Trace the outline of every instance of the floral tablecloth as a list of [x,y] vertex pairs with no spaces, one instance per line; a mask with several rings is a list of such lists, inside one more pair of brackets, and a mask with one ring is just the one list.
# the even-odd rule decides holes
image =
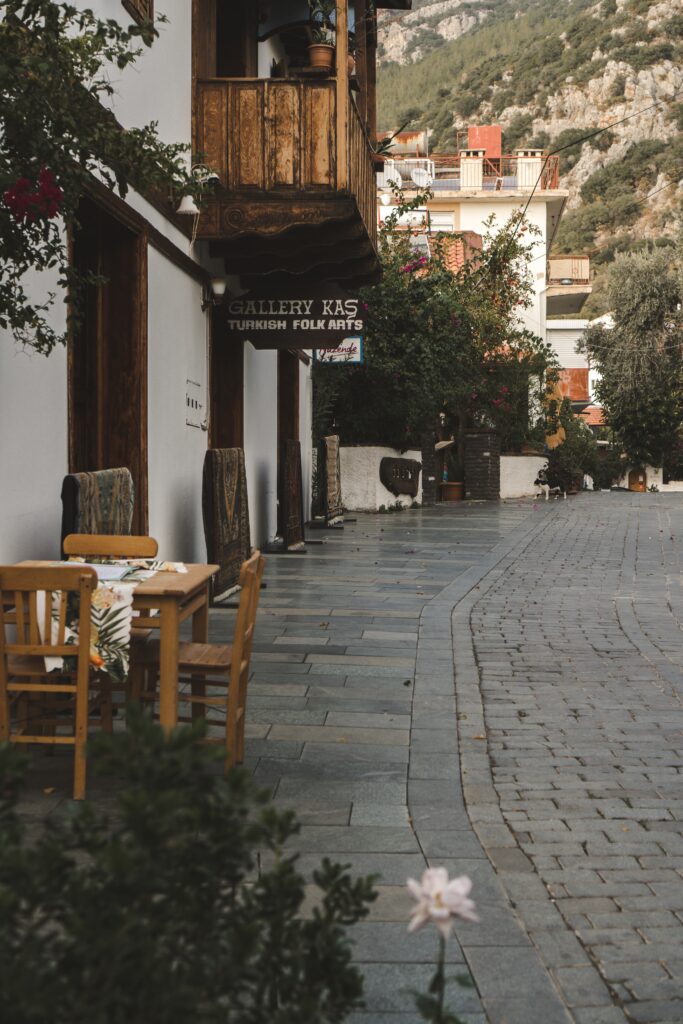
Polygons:
[[[145,559],[127,560],[104,560],[86,562],[80,558],[70,559],[97,569],[101,566],[118,566],[129,569],[124,579],[114,581],[101,579],[92,595],[90,645],[90,662],[96,669],[105,673],[116,683],[124,683],[129,671],[131,634],[135,617],[133,609],[134,590],[141,581],[152,577],[158,572],[188,572],[184,564]],[[71,594],[67,610],[66,643],[76,645],[78,641],[78,595]],[[67,672],[75,670],[75,658],[45,658],[47,672]],[[52,620],[53,640],[58,634],[60,593],[53,593]],[[43,611],[45,598],[43,594],[38,597],[39,622],[45,621]]]

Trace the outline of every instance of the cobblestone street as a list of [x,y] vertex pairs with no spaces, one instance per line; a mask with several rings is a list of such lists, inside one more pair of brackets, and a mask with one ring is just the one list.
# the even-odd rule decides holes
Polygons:
[[[673,1024],[683,1019],[683,801],[680,788],[683,669],[681,564],[683,501],[675,496],[612,493],[580,496],[567,502],[464,504],[383,516],[361,515],[300,556],[270,556],[258,622],[248,716],[247,767],[281,806],[294,807],[303,826],[295,844],[308,879],[324,854],[379,877],[379,896],[368,919],[354,929],[354,953],[366,976],[366,1008],[350,1024],[418,1024],[410,992],[429,983],[437,947],[436,932],[406,933],[411,902],[404,883],[432,864],[472,876],[481,924],[458,923],[449,945],[450,976],[471,975],[473,987],[449,986],[449,1003],[466,1024]],[[54,813],[70,788],[67,769],[63,787],[49,798],[33,791],[25,809],[31,817]],[[234,610],[215,610],[211,618],[211,639],[224,641],[232,628]],[[46,759],[41,759],[35,778],[45,785]]]
[[[519,863],[519,873],[510,891],[535,943],[577,1020],[591,1024],[623,1020],[618,1004],[637,1022],[680,1022],[683,1017],[683,821],[680,777],[683,717],[683,635],[681,631],[681,533],[683,510],[681,500],[614,494],[588,497],[557,510],[535,534],[532,542],[473,605],[469,617],[482,695],[493,780],[510,846]],[[529,899],[538,877],[553,899],[552,909]],[[468,627],[465,609],[457,612],[456,649]]]

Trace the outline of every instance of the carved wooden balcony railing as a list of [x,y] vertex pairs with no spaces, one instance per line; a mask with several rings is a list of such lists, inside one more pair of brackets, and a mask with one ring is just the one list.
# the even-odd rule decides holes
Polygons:
[[206,79],[196,82],[195,151],[221,180],[200,221],[198,236],[213,241],[212,251],[223,256],[228,272],[244,274],[274,271],[313,272],[341,279],[370,279],[377,274],[376,237],[376,187],[370,147],[360,118],[351,100],[340,117],[339,89],[335,80],[253,79]]

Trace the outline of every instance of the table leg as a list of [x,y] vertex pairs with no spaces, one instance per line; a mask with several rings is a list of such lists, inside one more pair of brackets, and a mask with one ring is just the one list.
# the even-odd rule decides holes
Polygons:
[[[208,643],[209,607],[209,587],[207,583],[203,593],[204,602],[194,613],[192,617],[192,640],[196,643]],[[193,676],[191,683],[192,695],[196,697],[204,697],[206,693],[206,682],[204,676]],[[206,717],[206,705],[196,702],[192,702],[192,716],[193,722]]]
[[209,609],[209,588],[208,584],[203,589],[204,603],[193,613],[192,620],[192,640],[196,643],[208,643]]
[[162,598],[160,602],[160,664],[159,693],[160,723],[164,729],[171,730],[177,725],[178,715],[178,688],[179,622],[178,604],[174,598]]

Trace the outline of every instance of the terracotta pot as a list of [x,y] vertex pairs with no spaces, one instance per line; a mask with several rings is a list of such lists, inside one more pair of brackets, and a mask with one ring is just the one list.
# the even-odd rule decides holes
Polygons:
[[464,498],[464,482],[443,482],[440,484],[442,501],[462,501]]
[[333,65],[335,49],[331,44],[314,43],[309,45],[308,49],[310,66],[314,68],[322,68],[331,70]]

